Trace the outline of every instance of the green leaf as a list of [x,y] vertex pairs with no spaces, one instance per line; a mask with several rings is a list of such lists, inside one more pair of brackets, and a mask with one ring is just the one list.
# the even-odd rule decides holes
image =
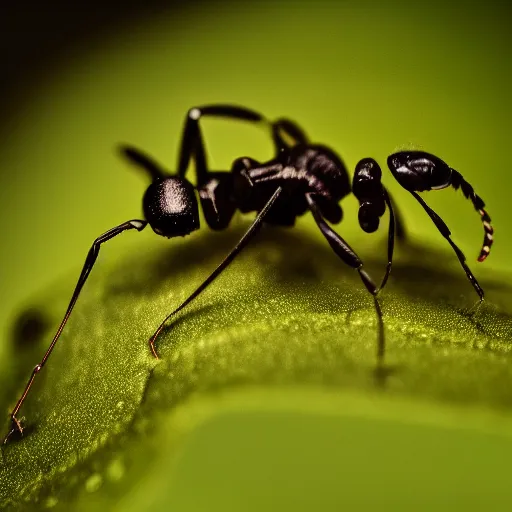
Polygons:
[[[369,418],[380,433],[386,430],[381,421],[392,418],[424,425],[440,425],[486,432],[510,431],[509,407],[512,402],[510,356],[512,325],[507,277],[481,280],[488,298],[473,317],[467,314],[477,297],[453,254],[410,245],[398,248],[398,259],[381,300],[386,331],[386,372],[375,372],[377,326],[372,300],[354,271],[341,263],[319,237],[301,226],[294,230],[266,228],[224,274],[167,328],[157,342],[161,360],[153,360],[146,342],[163,317],[191,293],[241,236],[248,224],[240,223],[223,233],[205,233],[182,240],[144,245],[153,235],[145,231],[137,241],[143,248],[109,263],[115,253],[115,242],[104,248],[59,343],[22,409],[28,429],[23,439],[5,446],[0,471],[0,509],[28,510],[41,507],[70,510],[87,510],[94,505],[102,510],[140,510],[151,503],[164,510],[187,485],[175,487],[185,473],[168,473],[183,449],[183,436],[223,413],[229,418],[221,425],[224,433],[235,442],[236,411],[241,411],[254,440],[266,430],[279,433],[257,411],[273,411],[321,439],[322,435],[302,420],[310,412]],[[1,402],[7,414],[66,307],[76,276],[33,303],[42,319],[33,341],[13,348],[10,358],[2,361],[2,385],[8,392]],[[223,445],[198,443],[208,462],[233,453]],[[367,270],[378,282],[386,264],[381,257],[368,259]],[[311,441],[291,429],[280,440],[300,439],[307,454]],[[233,476],[251,474],[251,465],[246,461],[231,471]],[[453,448],[464,436],[457,433],[449,443]],[[369,427],[355,423],[353,432],[365,432]],[[385,255],[384,245],[374,252]],[[201,474],[200,466],[190,474]],[[227,492],[226,508],[231,510]]]

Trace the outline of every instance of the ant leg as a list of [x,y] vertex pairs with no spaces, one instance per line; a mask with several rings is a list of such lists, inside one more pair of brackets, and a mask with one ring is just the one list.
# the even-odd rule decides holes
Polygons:
[[403,217],[396,206],[396,204],[388,190],[383,186],[384,191],[388,198],[384,197],[390,211],[393,212],[395,220],[396,237],[400,242],[404,242],[407,237],[406,231],[403,219]]
[[315,222],[333,250],[342,261],[351,267],[357,270],[363,283],[368,291],[372,294],[374,301],[374,305],[377,316],[379,334],[378,332],[377,358],[380,365],[384,357],[385,347],[384,330],[382,312],[377,296],[379,290],[376,286],[371,278],[363,268],[363,263],[347,242],[326,223],[322,215],[311,194],[309,192],[306,196],[308,206],[313,215]]
[[200,125],[200,118],[205,117],[224,118],[255,123],[265,126],[271,130],[275,148],[277,154],[287,146],[281,136],[281,132],[294,140],[306,141],[306,137],[301,129],[293,122],[285,119],[278,120],[274,124],[257,112],[246,108],[230,105],[207,105],[190,109],[187,115],[183,132],[178,163],[178,175],[183,177],[186,173],[192,159],[194,160],[197,186],[205,218],[210,228],[216,230],[221,230],[228,226],[236,210],[236,205],[232,199],[233,193],[233,174],[228,172],[211,172],[208,167],[204,142]]
[[199,187],[204,185],[208,180],[208,170],[205,151],[205,147],[199,123],[201,117],[216,117],[247,121],[255,123],[270,125],[270,122],[262,115],[254,111],[241,107],[229,105],[207,105],[192,108],[188,111],[183,131],[178,162],[178,175],[183,178],[189,166],[191,158],[195,160],[197,183]]
[[410,191],[411,193],[420,204],[432,220],[442,235],[449,243],[458,257],[459,261],[465,272],[468,279],[474,288],[479,297],[481,303],[484,298],[484,292],[466,263],[466,259],[464,254],[452,240],[450,236],[451,232],[445,223],[424,201],[416,192]]
[[[395,227],[398,223],[395,217],[394,211],[390,197],[385,187],[382,187],[384,195],[384,199],[388,207],[389,211],[389,217],[388,240],[388,261],[385,274],[379,287],[378,291],[382,290],[386,284],[390,274],[392,266],[392,262],[394,249]],[[397,227],[397,233],[398,231],[398,225]]]
[[159,164],[146,154],[140,150],[132,146],[126,145],[121,145],[119,148],[121,155],[128,159],[132,163],[148,173],[152,181],[153,182],[159,179],[163,179],[168,176],[165,172],[159,165]]
[[232,105],[218,104],[191,108],[188,112],[183,131],[178,162],[178,175],[183,177],[188,169],[191,159],[195,160],[197,183],[198,187],[202,186],[209,180],[209,173],[206,159],[205,146],[199,123],[202,117],[226,118],[256,123],[271,129],[272,136],[277,154],[288,145],[283,138],[281,132],[295,143],[307,143],[307,138],[302,129],[290,120],[282,119],[272,122],[257,112],[246,108]]
[[282,150],[293,146],[299,144],[305,145],[308,144],[308,138],[304,131],[294,122],[285,118],[281,118],[272,123],[272,135],[274,143],[278,152]]
[[98,256],[101,244],[114,237],[126,230],[131,229],[136,229],[141,232],[146,226],[148,222],[141,220],[131,220],[111,229],[96,239],[93,243],[90,249],[64,317],[59,326],[50,345],[39,364],[36,365],[21,396],[17,402],[11,414],[11,429],[3,441],[4,445],[11,435],[15,432],[23,433],[23,428],[20,420],[18,420],[17,415],[28,394],[36,376],[42,369],[50,356],[63,330],[66,323],[70,316],[75,304],[92,268]]
[[260,228],[264,219],[282,191],[282,187],[278,187],[264,207],[259,213],[247,231],[237,244],[218,266],[194,292],[174,310],[166,316],[149,340],[149,345],[152,353],[155,358],[159,358],[155,348],[155,342],[157,338],[167,322],[175,315],[189,304],[219,276],[250,241]]

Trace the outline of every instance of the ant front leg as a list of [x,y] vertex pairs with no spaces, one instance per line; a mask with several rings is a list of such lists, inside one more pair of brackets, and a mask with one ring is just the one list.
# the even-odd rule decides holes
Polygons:
[[234,259],[247,245],[254,237],[261,227],[263,221],[279,196],[282,192],[282,188],[278,187],[266,204],[261,210],[256,218],[247,231],[238,243],[217,267],[195,291],[180,305],[176,309],[166,316],[149,340],[150,349],[155,358],[159,359],[155,346],[156,340],[167,322],[180,311],[183,309],[202,293],[228,266]]
[[308,206],[313,215],[315,221],[321,232],[333,250],[340,259],[349,266],[358,271],[361,279],[367,290],[372,294],[378,322],[378,332],[377,357],[379,365],[382,363],[385,351],[385,345],[384,330],[382,312],[377,296],[379,290],[369,275],[363,268],[363,262],[345,240],[326,223],[312,195],[309,192],[306,196]]
[[61,322],[53,339],[42,359],[34,368],[22,394],[11,413],[11,429],[4,439],[3,444],[7,442],[10,436],[16,432],[22,435],[23,431],[22,424],[17,415],[25,400],[29,392],[36,377],[45,365],[53,350],[67,322],[78,299],[80,293],[93,267],[99,253],[101,245],[126,230],[133,229],[141,231],[146,227],[147,222],[143,220],[131,220],[111,229],[96,239],[90,249],[64,317]]
[[272,123],[272,135],[274,143],[278,153],[283,150],[299,144],[304,145],[308,144],[309,142],[308,138],[304,131],[294,122],[285,118],[281,118]]
[[309,141],[303,130],[295,122],[282,118],[272,122],[258,112],[239,106],[218,104],[191,108],[187,114],[183,131],[178,162],[178,175],[184,177],[191,160],[195,160],[197,180],[197,185],[200,187],[207,183],[209,177],[204,142],[200,126],[200,119],[203,117],[224,118],[233,120],[250,122],[270,129],[277,155],[285,148],[298,144],[305,144]]
[[203,185],[209,180],[207,163],[205,150],[205,146],[200,126],[200,119],[203,117],[226,118],[236,120],[246,121],[259,124],[269,124],[265,117],[254,111],[241,107],[229,105],[208,105],[192,108],[188,111],[183,131],[178,162],[178,176],[184,177],[188,169],[191,160],[195,160],[197,183],[198,187]]

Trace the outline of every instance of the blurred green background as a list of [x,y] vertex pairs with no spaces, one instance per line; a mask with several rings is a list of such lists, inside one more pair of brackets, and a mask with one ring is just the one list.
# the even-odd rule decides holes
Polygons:
[[[478,216],[461,194],[448,190],[427,195],[428,203],[447,221],[477,277],[487,275],[507,279],[510,243],[509,190],[511,43],[509,8],[501,3],[367,1],[196,2],[179,4],[150,3],[146,7],[131,5],[127,16],[112,8],[107,23],[96,27],[91,7],[82,8],[88,20],[73,38],[73,24],[80,11],[46,12],[38,25],[38,14],[17,13],[18,33],[5,36],[14,64],[26,68],[24,73],[5,73],[9,85],[2,99],[5,114],[0,125],[0,217],[2,221],[2,249],[0,271],[0,357],[13,357],[8,347],[12,322],[23,307],[30,305],[32,295],[81,267],[92,239],[116,224],[140,216],[145,177],[128,167],[114,152],[117,142],[130,142],[146,150],[174,170],[184,114],[190,106],[214,102],[230,102],[249,106],[271,117],[289,116],[304,126],[314,141],[323,142],[339,152],[351,170],[360,158],[370,156],[381,162],[388,184],[416,241],[443,246],[440,235],[413,199],[396,185],[385,168],[386,156],[398,149],[414,147],[435,153],[461,172],[487,204],[496,232],[496,245],[484,265],[475,263],[483,235]],[[208,122],[204,123],[212,167],[228,170],[232,159],[243,154],[263,159],[270,155],[271,147],[264,134],[249,126]],[[214,447],[225,436],[245,438],[254,428],[267,437],[267,456],[288,437],[278,413],[273,420],[257,414],[249,427],[236,415],[225,420],[228,430],[216,431],[216,423],[204,428],[192,444],[179,472],[186,479],[188,466],[201,465],[202,442]],[[145,251],[169,242],[147,233],[122,236],[103,250],[100,261],[113,261],[126,250]],[[342,232],[366,256],[374,243],[386,236],[383,230],[371,238],[359,232],[355,199],[347,197]],[[303,427],[305,438],[325,429],[325,438],[335,443],[340,431],[313,414]],[[411,436],[415,444],[435,434],[411,430],[403,434],[399,426],[380,446]],[[314,469],[331,475],[333,455],[325,448]],[[200,486],[212,476],[192,472],[181,488]],[[68,34],[51,47],[41,44],[41,55],[38,59],[38,38],[52,38],[52,31]],[[294,466],[299,440],[281,457],[288,470]],[[357,472],[352,489],[375,484],[371,478]],[[350,421],[343,423],[349,437],[360,428]],[[448,486],[438,495],[458,497],[458,490]],[[241,510],[240,502],[227,502],[223,510]],[[21,41],[33,51],[17,54],[16,45]],[[301,500],[292,507],[306,510],[313,503]],[[276,500],[284,510],[290,490]],[[262,496],[273,496],[268,484],[262,483]],[[334,482],[328,487],[335,498],[339,490]],[[320,485],[309,495],[325,495]],[[311,220],[305,220],[299,229],[308,229]],[[204,503],[190,510],[208,510]],[[223,497],[211,504],[222,508]],[[475,468],[483,462],[475,456]]]

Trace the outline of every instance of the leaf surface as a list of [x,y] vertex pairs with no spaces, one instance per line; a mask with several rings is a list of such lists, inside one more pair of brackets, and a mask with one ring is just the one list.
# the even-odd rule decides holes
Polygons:
[[[477,298],[453,255],[410,245],[401,248],[388,286],[381,296],[387,347],[385,369],[375,370],[377,324],[372,301],[355,272],[341,263],[319,237],[300,227],[292,231],[267,227],[219,279],[166,329],[157,342],[161,360],[153,360],[146,342],[163,317],[192,292],[241,236],[247,225],[241,223],[224,233],[206,233],[170,244],[137,251],[103,263],[101,255],[58,345],[36,383],[22,410],[28,428],[25,437],[4,447],[0,475],[0,508],[23,510],[39,506],[81,511],[94,504],[113,511],[117,502],[138,484],[155,500],[163,499],[152,461],[164,452],[171,458],[179,454],[180,438],[229,402],[229,395],[241,410],[308,411],[315,409],[335,411],[384,399],[386,414],[428,424],[431,417],[444,416],[444,422],[463,425],[464,419],[445,413],[451,406],[487,411],[473,415],[470,423],[481,429],[497,429],[493,414],[507,418],[512,400],[510,354],[512,330],[507,279],[481,281],[489,298],[472,317],[467,312]],[[1,367],[12,366],[4,385],[3,410],[7,412],[47,343],[67,304],[75,276],[33,302],[41,318],[42,332],[31,342],[19,347]],[[378,283],[386,261],[366,257],[368,270]],[[152,473],[153,484],[144,477]]]

